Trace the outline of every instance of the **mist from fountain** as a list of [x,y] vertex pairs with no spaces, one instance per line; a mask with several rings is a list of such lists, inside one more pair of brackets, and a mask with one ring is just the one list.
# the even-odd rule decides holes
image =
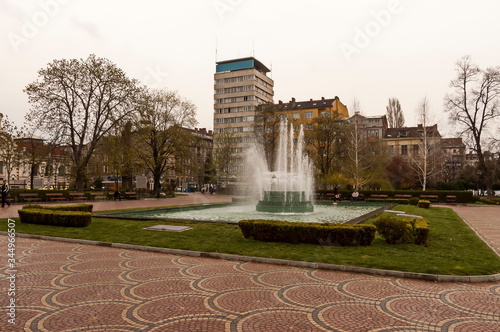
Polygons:
[[251,149],[249,159],[253,167],[253,174],[252,179],[256,185],[259,202],[257,205],[257,210],[267,212],[313,212],[313,207],[311,197],[313,190],[313,170],[312,165],[308,157],[304,152],[304,132],[302,124],[297,137],[295,140],[293,126],[288,126],[288,121],[285,119],[281,121],[279,131],[279,143],[276,152],[275,164],[272,170],[268,170],[268,164],[262,147],[255,147]]

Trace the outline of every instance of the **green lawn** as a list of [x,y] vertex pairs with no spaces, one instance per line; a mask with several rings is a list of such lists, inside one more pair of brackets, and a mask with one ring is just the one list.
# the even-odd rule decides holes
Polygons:
[[[412,272],[449,275],[486,275],[500,273],[500,258],[485,244],[476,235],[451,209],[431,207],[429,210],[407,205],[398,205],[392,209],[424,216],[429,222],[431,231],[428,246],[409,245],[409,244],[388,245],[378,235],[370,247],[333,247],[310,245],[296,245],[280,243],[267,243],[244,238],[237,225],[207,223],[168,221],[138,221],[94,218],[91,225],[85,228],[67,228],[16,223],[16,232],[60,237],[84,239],[98,241],[192,250],[197,251],[223,253],[344,265],[393,270]],[[184,225],[192,227],[192,230],[177,233],[173,232],[147,231],[142,228],[158,224]],[[7,231],[6,218],[0,224],[0,230]]]

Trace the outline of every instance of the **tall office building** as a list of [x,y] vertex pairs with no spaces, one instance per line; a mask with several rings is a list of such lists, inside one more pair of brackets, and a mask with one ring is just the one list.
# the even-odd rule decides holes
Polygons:
[[[273,89],[274,83],[272,79],[266,75],[271,71],[265,65],[253,57],[242,58],[217,62],[214,77],[214,147],[217,151],[221,139],[229,137],[234,144],[231,144],[231,153],[234,159],[242,158],[242,154],[254,137],[254,120],[257,106],[266,103],[273,103],[273,97],[274,93]],[[229,173],[237,173],[236,169]],[[236,161],[234,165],[239,164]]]
[[266,75],[271,71],[258,60],[252,57],[237,59],[217,62],[216,67],[214,93],[214,130],[215,134],[230,132],[234,133],[242,137],[249,136],[245,133],[253,131],[253,125],[256,107],[261,104],[271,102],[272,104],[274,94],[273,87],[274,81]]

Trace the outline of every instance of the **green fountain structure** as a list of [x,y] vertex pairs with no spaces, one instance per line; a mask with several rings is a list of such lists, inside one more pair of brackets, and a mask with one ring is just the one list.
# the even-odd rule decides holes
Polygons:
[[258,182],[260,198],[256,206],[256,210],[260,212],[277,213],[308,213],[314,211],[314,205],[310,199],[313,185],[312,167],[308,158],[304,153],[303,149],[304,143],[304,133],[301,125],[299,135],[295,136],[292,126],[288,127],[287,120],[283,120],[280,124],[279,144],[276,153],[276,163],[273,171],[268,171],[266,159],[262,157],[252,159],[257,163],[255,178]]

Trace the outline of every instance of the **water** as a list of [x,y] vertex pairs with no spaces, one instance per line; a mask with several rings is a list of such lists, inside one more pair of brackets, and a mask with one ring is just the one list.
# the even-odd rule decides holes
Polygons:
[[268,169],[268,163],[262,146],[255,146],[247,151],[247,165],[251,165],[250,179],[253,179],[252,183],[257,193],[250,196],[258,197],[259,201],[257,209],[263,212],[270,212],[277,213],[286,211],[303,212],[308,212],[313,210],[313,206],[309,200],[313,191],[313,170],[312,165],[308,157],[304,152],[304,131],[302,125],[296,138],[295,137],[293,126],[288,126],[288,121],[284,119],[280,122],[279,133],[279,143],[276,150],[275,163],[272,169]]
[[236,222],[247,219],[257,219],[278,220],[294,222],[331,223],[342,224],[376,210],[384,206],[379,204],[348,204],[330,205],[315,205],[314,212],[308,213],[269,213],[256,211],[255,205],[230,205],[219,207],[208,207],[165,209],[150,210],[118,213],[111,214],[118,217],[137,218],[160,219],[177,219],[226,222]]

